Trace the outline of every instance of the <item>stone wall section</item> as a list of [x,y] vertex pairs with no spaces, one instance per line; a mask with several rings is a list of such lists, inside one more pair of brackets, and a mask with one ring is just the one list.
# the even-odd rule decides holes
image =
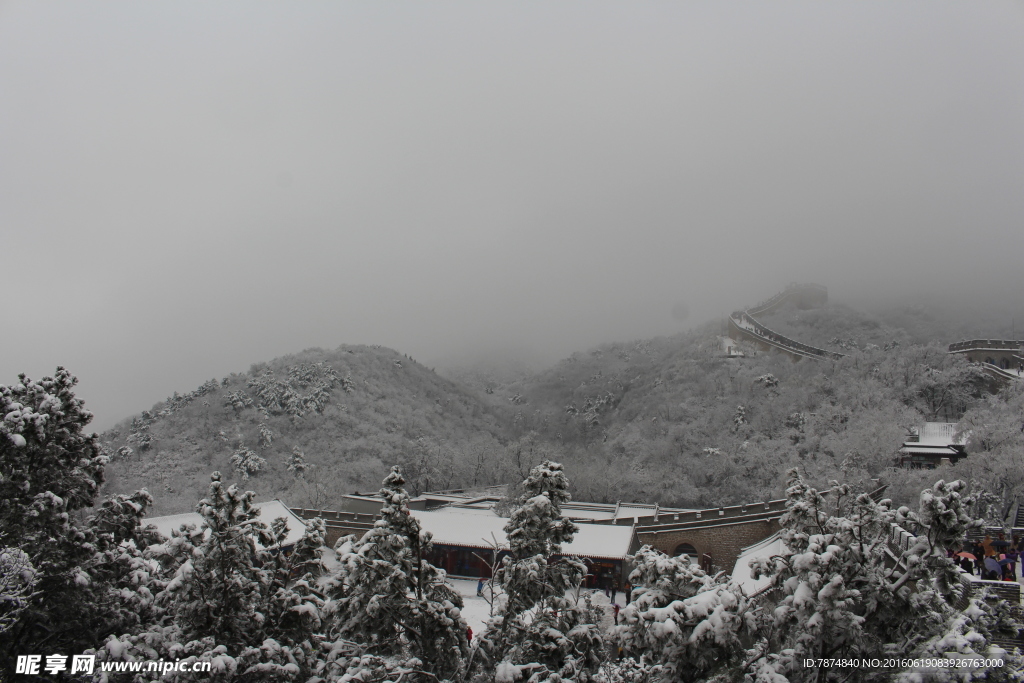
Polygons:
[[720,570],[731,572],[742,549],[769,537],[781,528],[778,518],[747,521],[712,523],[706,526],[694,527],[684,529],[657,531],[637,530],[637,534],[642,545],[649,545],[671,556],[675,556],[677,548],[683,544],[689,544],[696,550],[699,556],[710,555],[712,566]]

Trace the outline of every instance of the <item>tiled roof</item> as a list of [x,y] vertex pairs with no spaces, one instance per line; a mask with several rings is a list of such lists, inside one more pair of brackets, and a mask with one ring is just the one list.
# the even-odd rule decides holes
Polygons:
[[[434,543],[448,545],[486,549],[492,547],[492,540],[507,548],[506,536],[503,528],[509,520],[487,512],[448,509],[435,511],[412,511],[425,530],[431,532]],[[607,559],[622,559],[628,554],[633,536],[633,527],[622,526],[581,524],[572,542],[563,546],[561,555]]]
[[780,534],[776,533],[755,544],[742,549],[740,554],[735,563],[732,574],[732,582],[742,587],[746,595],[750,596],[768,586],[770,582],[770,577],[762,577],[758,579],[751,578],[751,570],[749,564],[751,559],[764,557],[765,558],[782,554],[783,550],[783,544]]

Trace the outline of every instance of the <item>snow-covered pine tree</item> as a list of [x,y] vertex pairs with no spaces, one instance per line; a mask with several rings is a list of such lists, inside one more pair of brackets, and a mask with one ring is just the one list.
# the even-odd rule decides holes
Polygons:
[[[924,615],[918,622],[931,621],[930,630],[918,625],[918,631],[927,638],[908,639],[901,631],[886,634],[901,647],[915,646],[910,651],[918,659],[947,657],[955,652],[958,657],[989,658],[997,653],[988,651],[993,637],[1012,638],[1023,626],[1021,605],[1012,605],[983,590],[972,595],[966,609],[958,614],[948,607],[958,599],[965,588],[960,570],[948,555],[948,549],[960,550],[968,529],[984,525],[982,520],[972,520],[969,511],[974,505],[973,497],[961,497],[966,485],[963,481],[946,482],[941,480],[921,493],[918,512],[902,507],[897,511],[896,522],[918,534],[902,558],[908,568],[901,580],[915,583]],[[1024,658],[1008,653],[1000,653],[1004,666],[976,670],[972,675],[990,681],[1024,681]],[[963,678],[951,672],[930,675],[934,681],[956,681]],[[915,671],[909,670],[901,678],[905,681],[913,680]],[[880,625],[889,625],[889,619],[884,619]]]
[[986,588],[981,595],[972,597],[967,607],[961,613],[954,613],[943,629],[907,654],[909,660],[964,659],[1003,661],[1001,666],[962,667],[957,669],[922,666],[918,668],[910,667],[894,676],[893,680],[903,683],[962,683],[973,680],[983,680],[987,683],[1021,683],[1024,679],[1024,659],[1019,650],[1009,652],[991,645],[995,637],[1012,641],[1023,627],[1021,605],[1008,602],[990,594]]
[[744,643],[749,644],[759,629],[758,611],[743,592],[727,582],[723,576],[711,577],[689,561],[689,557],[670,557],[646,545],[633,559],[635,567],[629,577],[634,589],[634,599],[621,613],[619,626],[614,628],[615,639],[623,648],[625,654],[636,659],[638,668],[649,666],[648,675],[656,680],[675,681],[699,681],[738,667],[745,655]]
[[[238,390],[240,391],[231,392],[226,395],[224,401],[224,405],[231,408],[237,412],[241,411],[254,405],[252,400],[244,391]],[[225,377],[225,382],[228,380]]]
[[[252,492],[241,493],[236,486],[224,487],[219,473],[214,472],[208,496],[197,507],[204,520],[202,528],[175,531],[170,539],[147,548],[147,556],[163,566],[163,574],[153,585],[161,588],[155,600],[162,617],[119,637],[110,637],[96,653],[100,661],[164,658],[211,662],[219,680],[260,681],[306,681],[322,666],[324,653],[320,637],[322,598],[312,579],[320,570],[318,552],[323,542],[325,529],[321,520],[311,520],[304,536],[289,555],[278,550],[288,531],[284,519],[275,520],[270,528],[258,521]],[[187,674],[171,674],[172,680],[209,680],[208,673],[194,678]],[[169,680],[157,671],[132,680]]]
[[254,451],[245,446],[240,444],[234,453],[231,457],[231,462],[235,471],[240,475],[243,481],[263,470],[266,466],[266,460],[260,456]]
[[[792,682],[818,680],[817,669],[803,666],[805,658],[867,658],[908,657],[948,631],[959,614],[950,603],[962,595],[956,569],[946,551],[959,549],[964,531],[971,523],[959,494],[963,484],[940,482],[922,494],[920,512],[892,511],[888,501],[876,502],[865,494],[853,497],[848,488],[833,482],[831,490],[821,493],[807,485],[795,469],[790,471],[787,510],[781,519],[784,554],[751,562],[753,575],[770,574],[779,598],[770,627],[770,637],[759,645],[762,656],[752,659],[752,673],[756,681],[774,681],[782,675]],[[894,533],[901,533],[896,521],[913,524],[915,533],[905,550],[892,540]],[[847,681],[871,680],[879,672],[866,668],[843,672]],[[973,645],[985,647],[981,637]]]
[[442,679],[461,676],[468,655],[467,624],[461,615],[462,597],[445,580],[445,573],[425,560],[431,546],[430,533],[422,530],[419,521],[411,514],[400,468],[395,466],[384,480],[380,495],[384,502],[379,520],[359,541],[349,537],[340,540],[337,549],[341,566],[327,585],[331,602],[326,611],[333,637],[363,644],[368,654],[402,659],[411,655],[419,660],[425,670]]
[[0,547],[0,636],[13,627],[21,614],[28,606],[35,594],[35,586],[37,582],[37,573],[26,553],[18,548]]
[[258,425],[258,445],[263,448],[267,448],[272,444],[274,436],[272,431],[265,423],[261,422]]
[[287,471],[292,472],[295,479],[300,479],[304,478],[307,465],[302,451],[297,445],[294,446],[291,454],[287,462]]
[[599,615],[587,601],[580,605],[566,596],[567,591],[578,587],[587,571],[583,563],[571,558],[558,558],[563,544],[571,541],[579,527],[561,515],[561,505],[569,500],[568,483],[561,464],[546,461],[532,469],[523,484],[524,492],[506,527],[510,553],[502,559],[496,576],[507,598],[497,617],[491,619],[480,639],[478,667],[493,667],[498,679],[511,683],[525,675],[534,681],[556,676],[568,680],[588,681],[597,670],[604,655],[603,637],[596,624]]
[[154,580],[161,574],[161,566],[155,559],[145,557],[145,551],[151,543],[159,543],[162,539],[154,527],[143,528],[143,520],[153,501],[147,490],[143,489],[129,495],[121,494],[107,498],[96,508],[97,512],[88,519],[88,527],[92,534],[97,555],[91,574],[95,580],[102,580],[118,593],[118,609],[122,612],[120,623],[124,626],[149,623],[163,613],[156,605],[153,590],[159,586]]
[[0,679],[12,678],[16,654],[39,652],[80,652],[113,630],[123,627],[122,619],[126,616],[116,594],[95,570],[106,558],[97,551],[94,531],[76,522],[75,512],[91,506],[103,481],[103,470],[106,460],[96,435],[83,431],[93,417],[72,391],[78,380],[60,366],[54,376],[34,382],[22,374],[14,385],[0,387],[0,513],[0,544],[22,550],[15,560],[20,564],[26,560],[34,570],[35,596],[21,607],[18,617],[0,637]]
[[249,642],[265,618],[259,611],[260,584],[268,579],[253,564],[257,541],[266,546],[272,545],[272,536],[264,524],[257,521],[258,511],[253,504],[254,493],[250,492],[241,493],[236,485],[225,487],[218,471],[212,475],[208,496],[196,506],[204,521],[203,526],[209,533],[194,556],[178,569],[179,582],[167,588],[174,597],[172,611],[184,637],[190,640],[211,636],[231,650]]
[[746,425],[748,424],[747,408],[742,405],[738,405],[733,416],[733,431],[738,431]]

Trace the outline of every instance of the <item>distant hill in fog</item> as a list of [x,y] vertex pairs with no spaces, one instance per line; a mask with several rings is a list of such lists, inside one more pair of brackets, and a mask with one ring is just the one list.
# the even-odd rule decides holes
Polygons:
[[[244,482],[262,498],[280,497],[292,505],[336,507],[339,493],[376,490],[388,466],[401,463],[414,491],[497,483],[516,483],[529,465],[549,456],[566,463],[577,498],[601,501],[657,501],[667,505],[707,507],[780,497],[787,468],[798,465],[817,484],[837,477],[866,489],[879,477],[901,492],[905,474],[888,470],[907,429],[929,419],[956,420],[979,390],[963,372],[962,360],[945,354],[945,339],[920,344],[922,328],[942,326],[934,317],[869,315],[844,305],[807,310],[784,307],[761,322],[796,340],[847,354],[839,361],[793,360],[745,346],[746,358],[725,358],[720,347],[721,323],[708,324],[687,334],[606,345],[574,355],[537,374],[513,365],[493,369],[481,366],[453,371],[448,379],[393,350],[349,345],[333,351],[308,350],[205,385],[188,396],[173,398],[103,434],[103,442],[113,455],[107,491],[126,491],[146,486],[155,497],[157,514],[191,509],[202,494],[212,470],[236,477],[230,457],[244,446],[266,461],[265,468]],[[296,447],[315,468],[300,478],[286,467]]]
[[560,453],[573,477],[579,497],[601,500],[644,500],[684,506],[713,506],[780,497],[787,468],[799,466],[820,484],[835,477],[868,488],[878,476],[900,489],[904,473],[888,471],[908,429],[926,420],[957,420],[967,404],[959,400],[965,395],[981,395],[978,385],[962,375],[963,359],[947,356],[945,342],[915,343],[912,333],[877,317],[842,305],[806,310],[787,307],[760,320],[777,331],[801,341],[847,354],[841,361],[793,360],[745,346],[746,358],[725,359],[720,346],[721,325],[714,322],[685,335],[604,346],[576,354],[542,373],[495,388],[492,398],[515,405],[515,437],[534,433]]
[[[114,459],[108,470],[108,490],[121,492],[147,486],[155,499],[155,514],[191,510],[207,489],[210,471],[219,470],[229,479],[239,479],[231,464],[231,455],[242,445],[266,460],[266,469],[244,482],[264,499],[279,497],[294,505],[321,506],[341,492],[376,490],[391,464],[403,463],[415,485],[418,473],[424,486],[441,489],[476,478],[487,484],[499,476],[500,443],[507,431],[506,415],[457,384],[393,350],[379,347],[344,346],[332,351],[313,349],[254,366],[247,372],[212,381],[188,395],[167,400],[103,433],[102,440]],[[302,480],[286,468],[296,446],[315,468]],[[270,443],[260,439],[260,425],[269,431]],[[461,463],[473,461],[475,471],[463,471]]]

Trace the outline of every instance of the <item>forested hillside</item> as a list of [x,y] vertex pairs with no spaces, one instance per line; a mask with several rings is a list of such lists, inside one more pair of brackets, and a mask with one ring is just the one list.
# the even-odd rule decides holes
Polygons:
[[[338,494],[372,489],[391,464],[402,465],[412,492],[522,481],[530,464],[546,458],[564,461],[571,471],[574,498],[599,501],[657,501],[664,505],[708,507],[781,497],[787,469],[797,465],[816,486],[838,478],[865,489],[886,483],[898,502],[907,502],[920,491],[921,474],[891,467],[908,430],[927,420],[956,422],[971,408],[992,410],[984,377],[961,358],[946,354],[946,339],[920,344],[920,325],[941,327],[932,317],[908,317],[908,329],[893,325],[898,316],[874,317],[842,305],[810,310],[784,308],[762,321],[783,334],[847,354],[837,361],[799,360],[745,346],[745,358],[725,358],[720,345],[721,324],[713,322],[687,334],[604,346],[570,356],[543,372],[465,370],[448,380],[394,350],[346,345],[334,351],[311,350],[264,364],[167,400],[102,436],[112,459],[107,490],[125,493],[145,485],[154,496],[156,513],[188,511],[214,469],[242,480],[262,498],[278,497],[296,506],[335,507]],[[975,479],[1007,502],[1017,494],[1003,485],[1008,463],[968,460],[947,476]]]
[[[805,671],[803,645],[823,637],[830,653],[872,658],[898,649],[914,658],[945,656],[951,646],[964,657],[998,654],[1005,670],[1020,670],[1020,658],[988,646],[1017,637],[1020,610],[960,592],[962,574],[949,556],[983,520],[997,524],[1024,487],[1024,383],[1015,382],[995,394],[981,368],[854,310],[825,308],[814,312],[781,310],[770,323],[788,335],[843,349],[843,358],[798,361],[744,346],[745,357],[725,357],[716,324],[683,335],[602,347],[575,355],[536,375],[513,372],[457,383],[388,348],[349,346],[280,358],[171,397],[100,437],[83,431],[91,420],[68,372],[0,387],[0,521],[6,534],[0,547],[0,596],[8,606],[0,621],[0,679],[29,668],[29,651],[86,652],[100,668],[155,658],[200,666],[201,680],[451,681],[516,680],[516,671],[540,671],[550,680],[640,681],[688,670],[694,680],[732,680],[743,674],[774,680]],[[559,508],[568,499],[657,501],[674,505],[710,506],[787,496],[781,555],[753,560],[753,572],[767,576],[780,597],[767,604],[723,573],[707,575],[688,561],[641,548],[629,580],[636,592],[608,631],[603,607],[572,597],[588,568],[575,560],[547,563],[576,532]],[[510,556],[489,586],[496,612],[473,637],[461,610],[467,600],[429,563],[419,564],[429,538],[407,506],[410,492],[491,483],[514,483],[506,504]],[[280,519],[268,527],[256,521],[255,500],[278,497],[293,505],[337,508],[338,494],[358,489],[370,493],[384,474],[382,517],[363,539],[344,538],[332,553],[323,548],[327,527],[314,518],[291,553],[275,552],[287,536]],[[935,472],[891,467],[907,429],[933,419],[962,421],[971,454],[959,464]],[[144,528],[148,516],[196,509],[213,533],[188,528],[166,539]],[[895,546],[900,579],[892,576],[892,525],[916,531],[912,545]],[[847,495],[888,483],[891,501]]]
[[190,393],[174,396],[101,435],[104,447],[112,457],[106,489],[121,492],[146,487],[154,497],[155,514],[190,511],[207,486],[211,471],[220,470],[228,481],[241,479],[263,499],[278,497],[293,505],[324,507],[340,493],[375,489],[392,464],[401,464],[418,490],[503,482],[502,442],[509,426],[502,411],[483,402],[474,394],[396,351],[382,347],[344,346],[332,351],[314,349],[253,366],[249,372],[209,381]]
[[571,467],[577,496],[587,499],[657,501],[667,505],[712,506],[781,497],[787,468],[798,465],[816,485],[838,478],[868,488],[877,485],[873,478],[892,485],[896,495],[913,495],[903,482],[917,474],[891,469],[908,429],[928,420],[955,421],[986,392],[984,378],[961,358],[947,355],[944,343],[915,344],[911,333],[841,305],[808,311],[786,308],[764,321],[788,335],[846,353],[839,361],[792,360],[786,355],[770,354],[745,346],[746,358],[725,358],[719,344],[720,324],[710,324],[687,335],[623,344],[608,345],[567,358],[545,373],[496,389],[494,394],[515,407],[515,435],[529,443],[545,442]]

